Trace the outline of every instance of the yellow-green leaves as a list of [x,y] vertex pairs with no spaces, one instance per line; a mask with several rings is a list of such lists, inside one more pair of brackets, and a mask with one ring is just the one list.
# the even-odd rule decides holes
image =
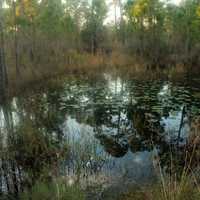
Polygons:
[[200,5],[199,5],[196,10],[196,14],[200,19]]
[[133,17],[139,17],[145,14],[148,8],[150,1],[151,0],[137,0],[139,1],[135,1],[137,2],[133,4],[131,9],[131,13]]
[[35,5],[35,1],[33,0],[23,0],[19,2],[16,7],[16,16],[19,17],[26,17],[30,20],[32,20],[37,14],[37,10]]

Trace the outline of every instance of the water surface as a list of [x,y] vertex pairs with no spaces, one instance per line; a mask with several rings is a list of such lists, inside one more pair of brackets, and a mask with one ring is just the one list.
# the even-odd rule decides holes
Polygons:
[[[146,79],[144,76],[140,79],[135,76],[121,76],[111,73],[103,73],[92,78],[86,76],[68,76],[49,81],[34,88],[25,90],[22,94],[13,98],[9,101],[1,106],[0,117],[1,143],[2,160],[1,179],[2,191],[12,190],[14,186],[13,179],[11,175],[14,170],[16,182],[22,182],[30,168],[38,172],[43,165],[40,163],[47,158],[35,158],[44,151],[49,148],[55,147],[63,150],[64,161],[60,162],[60,166],[56,166],[56,175],[70,177],[68,182],[78,180],[88,184],[97,184],[110,185],[118,183],[129,184],[144,184],[157,178],[157,159],[159,154],[162,168],[167,167],[169,160],[169,153],[171,145],[177,143],[178,135],[180,131],[181,137],[178,142],[180,147],[185,145],[191,128],[192,119],[200,114],[200,79],[189,79],[183,78],[175,82],[171,81],[167,78],[163,80]],[[31,130],[25,126],[29,124],[37,129],[36,133],[31,129],[34,134],[39,133],[37,138],[36,143],[44,142],[45,149],[39,149],[29,152],[28,149],[35,142],[31,139],[21,140],[17,138],[18,131],[25,135]],[[9,152],[13,152],[15,160],[11,162]],[[184,107],[185,111],[183,121],[183,126],[180,127]],[[36,151],[35,155],[28,155]],[[38,173],[33,173],[36,178]],[[32,158],[32,162],[26,162]],[[42,139],[39,137],[42,132]],[[46,145],[44,141],[48,141]]]

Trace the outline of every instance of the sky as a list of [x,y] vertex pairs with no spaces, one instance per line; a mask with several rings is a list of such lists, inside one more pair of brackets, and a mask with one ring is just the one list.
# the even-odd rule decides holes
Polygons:
[[[107,17],[104,23],[107,24],[111,24],[109,23],[113,24],[115,20],[115,14],[114,5],[112,4],[113,0],[105,0],[107,5],[108,5],[109,9],[107,16]],[[166,1],[168,1],[177,5],[183,0],[161,0],[165,2]],[[117,17],[120,17],[120,11],[121,10],[117,9]],[[121,3],[128,1],[126,0],[120,0],[123,2]],[[6,7],[6,5],[3,6]]]
[[[107,16],[107,17],[104,23],[107,24],[111,23],[112,24],[114,23],[115,19],[115,12],[114,7],[112,3],[113,0],[106,0],[107,6],[108,4],[109,10]],[[183,0],[168,0],[169,2],[174,3],[174,4],[179,5],[179,3]],[[120,17],[120,11],[118,8],[117,13],[117,17]],[[128,0],[122,0],[122,2],[126,2]],[[167,0],[163,0],[161,1],[166,2]]]
[[170,1],[176,4],[178,4],[182,1],[180,0],[172,0]]

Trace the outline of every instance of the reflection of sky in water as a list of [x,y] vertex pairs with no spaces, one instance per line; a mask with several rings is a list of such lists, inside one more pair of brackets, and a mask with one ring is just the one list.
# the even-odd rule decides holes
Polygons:
[[0,111],[0,126],[2,130],[3,128],[4,126],[5,128],[5,120],[2,108]]
[[111,98],[115,99],[117,96],[117,100],[121,102],[122,103],[128,103],[129,101],[129,93],[130,92],[126,91],[125,92],[126,82],[124,81],[119,77],[114,78],[109,74],[104,74],[104,76],[107,82],[107,86],[110,92],[110,96],[106,96],[107,99],[113,99]]
[[165,83],[162,88],[160,92],[158,94],[159,96],[163,96],[170,95],[171,94],[170,85],[167,83]]
[[0,107],[0,136],[2,140],[3,144],[3,145],[7,146],[7,140],[8,134],[10,131],[13,132],[16,126],[20,123],[20,119],[18,115],[20,111],[17,105],[17,98],[13,98],[11,103],[11,107],[10,107],[6,104]]
[[66,137],[71,137],[76,139],[74,140],[81,139],[82,139],[82,135],[80,134],[83,134],[85,140],[87,136],[88,137],[90,138],[92,133],[93,133],[93,128],[90,126],[85,124],[81,124],[76,121],[76,119],[74,119],[69,116],[67,118],[66,116],[66,121],[64,123],[64,130],[63,128],[65,135],[66,133]]
[[153,154],[154,153],[145,151],[143,152],[138,152],[133,154],[132,152],[128,151],[128,153],[123,157],[119,159],[111,159],[111,163],[113,164],[113,170],[108,171],[109,175],[113,177],[117,180],[117,179],[121,179],[128,182],[144,182],[145,180],[149,180],[155,175],[155,171],[152,160],[153,156]]
[[[72,108],[79,110],[82,107],[88,107],[93,110],[99,108],[100,104],[105,106],[112,105],[112,110],[105,110],[106,113],[111,115],[110,122],[113,126],[109,126],[106,124],[101,124],[101,132],[104,134],[113,136],[119,133],[118,127],[122,130],[130,129],[127,117],[127,113],[120,110],[121,106],[124,110],[129,104],[131,99],[133,104],[144,100],[147,102],[154,102],[154,104],[150,104],[153,110],[161,114],[160,124],[164,125],[165,135],[165,139],[169,142],[171,138],[177,137],[178,132],[181,120],[182,111],[184,100],[188,97],[182,94],[183,88],[174,86],[169,82],[158,82],[146,83],[134,82],[124,81],[119,77],[114,78],[108,74],[103,74],[106,81],[104,84],[96,82],[95,86],[86,85],[68,86],[66,94],[68,96],[63,95],[63,99],[67,100],[76,99],[77,103]],[[117,174],[121,177],[124,173],[129,177],[133,176],[137,179],[144,177],[148,177],[153,173],[152,162],[152,153],[147,151],[135,153],[128,151],[122,158],[114,158],[107,155],[109,159],[108,165],[105,165],[104,171],[106,166],[113,170],[108,170],[111,175]],[[96,143],[97,154],[103,152],[103,148],[94,136],[94,128],[92,124],[88,125],[79,122],[75,119],[79,116],[73,115],[74,119],[68,116],[64,124],[64,131],[68,137],[73,134],[73,139],[77,141],[81,145],[83,149],[89,144]],[[184,122],[185,122],[181,132],[182,137],[186,137],[189,131],[188,119],[185,117]],[[89,94],[93,92],[96,94],[95,103]],[[168,116],[162,116],[165,108],[167,108]],[[90,114],[90,115],[94,117],[94,112],[90,110]],[[62,107],[67,107],[65,102]],[[174,104],[174,99],[178,101]],[[148,106],[143,103],[143,107]],[[69,87],[71,92],[69,94]]]
[[[174,137],[179,135],[178,134],[178,133],[181,122],[182,115],[182,111],[177,111],[179,112],[172,112],[170,113],[168,118],[162,117],[162,119],[161,123],[165,124],[164,125],[166,135],[166,139],[169,140]],[[184,125],[181,130],[181,135],[183,138],[187,137],[190,129],[187,119],[188,118],[184,118]]]
[[[183,105],[189,105],[188,108],[193,107],[199,110],[191,97],[190,90],[181,86],[177,86],[169,82],[146,82],[131,80],[126,80],[119,77],[114,77],[109,74],[103,74],[103,81],[98,79],[91,83],[87,80],[68,80],[64,83],[62,92],[55,98],[58,115],[55,116],[59,119],[59,115],[65,116],[59,124],[73,152],[73,154],[84,161],[84,167],[90,162],[95,162],[95,159],[101,157],[106,160],[103,170],[109,175],[114,177],[132,179],[137,180],[150,177],[153,173],[152,157],[153,153],[145,151],[134,153],[129,150],[122,158],[115,158],[105,152],[103,147],[95,136],[95,130],[97,125],[101,132],[107,136],[117,136],[118,133],[123,133],[127,137],[135,132],[132,127],[133,116],[128,119],[128,111],[131,102],[134,104],[140,103],[142,108],[148,107],[152,111],[161,114],[160,123],[164,125],[165,137],[167,141],[176,136],[177,136],[181,120],[182,111]],[[23,107],[23,102],[20,106],[20,99],[14,97],[9,109],[5,106],[0,111],[0,127],[4,136],[9,126],[9,120],[11,120],[14,127],[21,122],[20,114],[27,114]],[[42,93],[41,98],[39,102],[45,116],[49,112],[55,112],[55,107],[51,106],[52,102],[48,102],[50,98],[48,93]],[[189,117],[185,117],[184,121],[184,125],[182,129],[182,136],[186,137],[189,131]],[[34,120],[37,115],[31,114],[31,119]],[[167,115],[163,115],[166,108]],[[10,115],[13,119],[7,119]],[[34,102],[34,95],[32,99]]]
[[[71,144],[74,143],[74,151],[86,151],[87,147],[95,145],[95,150],[97,152],[92,152],[94,149],[91,149],[90,155],[85,162],[86,167],[89,162],[96,162],[94,153],[99,156],[103,159],[105,159],[105,163],[103,166],[102,171],[105,175],[110,177],[110,180],[115,182],[125,180],[128,182],[136,182],[140,181],[142,182],[151,178],[156,174],[154,174],[153,161],[152,163],[153,152],[146,152],[148,151],[134,153],[134,154],[130,151],[127,152],[126,155],[120,158],[115,158],[104,152],[102,147],[99,142],[94,136],[94,131],[92,127],[85,124],[77,123],[76,119],[72,119],[69,115],[65,121],[63,125],[63,130],[67,138]],[[111,130],[107,127],[103,125],[102,130],[107,133]],[[77,143],[79,147],[77,149]],[[95,160],[91,161],[91,158]]]
[[20,120],[18,114],[18,112],[21,112],[18,110],[17,101],[16,103],[17,99],[18,98],[13,98],[12,102],[11,103],[11,109],[9,106],[9,111],[6,107],[7,105],[2,106],[0,109],[0,127],[5,129],[6,126],[8,129],[11,124],[9,123],[12,122],[12,126],[15,127],[18,123],[19,125]]
[[[103,151],[103,150],[99,143],[94,137],[94,131],[93,127],[90,126],[83,123],[81,123],[77,122],[77,120],[72,118],[69,116],[67,116],[65,121],[63,125],[63,133],[65,134],[65,138],[66,138],[68,142],[71,146],[73,150],[73,151],[77,151],[77,146],[77,145],[82,149],[78,149],[79,150],[83,151],[89,147],[89,146],[93,149],[90,150],[96,152],[89,152],[97,154]],[[94,148],[91,147],[96,147]],[[75,152],[77,153],[79,152]]]
[[[170,139],[178,136],[178,132],[180,127],[182,115],[183,105],[182,107],[180,103],[178,106],[180,107],[178,110],[174,111],[170,111],[168,117],[162,117],[161,124],[165,125],[164,126],[166,137],[166,138],[169,142]],[[167,83],[165,83],[162,88],[158,94],[158,98],[162,103],[163,105],[161,106],[171,106],[169,105],[174,103],[172,102],[171,101],[171,94],[172,96],[171,87],[172,87],[171,84]],[[181,130],[181,135],[183,138],[188,136],[189,131],[190,129],[187,118],[185,116],[184,121],[184,125]]]
[[13,120],[13,124],[15,127],[18,123],[19,125],[20,120],[18,114],[19,113],[21,112],[18,107],[17,104],[17,98],[13,98],[12,107],[13,105],[12,116]]
[[106,80],[107,78],[108,83],[108,87],[111,92],[111,93],[116,95],[121,93],[123,90],[122,80],[118,77],[117,78],[113,80],[111,76],[107,75],[105,75]]

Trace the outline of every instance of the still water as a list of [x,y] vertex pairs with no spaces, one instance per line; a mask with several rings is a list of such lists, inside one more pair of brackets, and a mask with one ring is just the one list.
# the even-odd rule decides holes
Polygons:
[[[21,95],[14,97],[0,107],[1,157],[1,192],[20,191],[25,184],[31,184],[28,177],[32,180],[39,178],[43,168],[53,169],[50,175],[65,177],[70,184],[76,181],[83,182],[88,185],[93,184],[108,186],[115,184],[142,184],[156,179],[158,175],[158,156],[160,166],[164,169],[168,167],[172,145],[182,147],[186,145],[187,139],[191,131],[191,125],[194,118],[198,117],[200,110],[200,79],[188,79],[183,77],[176,81],[165,78],[161,80],[152,78],[129,76],[121,76],[116,73],[102,73],[92,78],[86,76],[67,76],[42,83],[31,89],[25,89]],[[60,164],[55,164],[58,159]]]

